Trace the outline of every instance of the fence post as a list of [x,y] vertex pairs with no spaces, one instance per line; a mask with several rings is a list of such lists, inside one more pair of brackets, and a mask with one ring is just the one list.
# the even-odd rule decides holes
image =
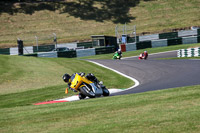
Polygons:
[[17,40],[18,48],[18,55],[23,55],[23,41],[18,38]]
[[55,48],[57,49],[57,38],[55,33],[53,33],[54,37]]
[[37,51],[38,53],[38,38],[39,37],[35,36],[36,40]]

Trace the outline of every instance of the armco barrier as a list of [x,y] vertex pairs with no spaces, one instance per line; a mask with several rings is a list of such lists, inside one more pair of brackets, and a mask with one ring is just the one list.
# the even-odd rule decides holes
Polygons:
[[115,52],[115,47],[113,46],[109,47],[107,47],[95,48],[95,51],[96,55],[102,54],[106,54]]
[[182,43],[182,38],[176,38],[174,39],[169,39],[167,40],[168,44],[168,46],[175,45],[183,44]]
[[162,39],[160,40],[152,40],[152,48],[159,47],[161,47],[168,46],[167,39]]
[[127,44],[126,47],[126,51],[133,51],[137,50],[136,45],[136,43],[130,43],[132,44]]
[[[127,39],[127,43],[134,43],[135,41],[135,37],[128,37]],[[136,36],[136,41],[139,42],[139,36]]]
[[14,48],[10,48],[10,55],[18,55],[18,47],[12,47]]
[[178,32],[170,32],[166,33],[160,33],[159,35],[159,39],[164,39],[177,38],[178,36]]
[[33,52],[33,47],[31,46],[27,46],[29,47],[24,47],[23,51],[25,55],[26,54],[32,54]]
[[57,52],[41,52],[43,53],[38,53],[37,56],[40,57],[44,57],[55,58],[59,57],[57,56]]
[[61,52],[57,52],[58,57],[72,58],[77,57],[76,55],[76,51],[74,50],[72,51],[67,51]]
[[[40,46],[36,47],[38,46],[33,46],[33,53],[36,52],[48,52],[54,49],[55,49],[55,45],[43,45],[45,46]],[[38,49],[37,50],[37,48],[38,48]]]
[[[24,47],[23,52],[25,54],[32,54],[33,52],[33,46],[26,46],[28,47]],[[12,47],[14,48],[10,48],[10,55],[18,55],[18,47]]]
[[198,43],[200,43],[200,34],[197,38]]
[[139,41],[145,41],[154,40],[158,40],[159,39],[159,35],[157,34],[151,34],[153,35],[149,35],[139,36]]
[[182,37],[182,44],[189,44],[198,43],[197,36],[192,36],[194,37]]
[[84,48],[92,48],[93,46],[92,42],[80,42],[82,43],[77,43],[77,47],[81,47],[84,46]]
[[3,54],[10,55],[10,49],[8,48],[4,48],[6,49],[0,49],[0,54]]
[[75,42],[73,43],[67,43],[57,44],[57,47],[66,47],[70,49],[74,49],[77,48],[77,43]]
[[178,37],[182,37],[191,36],[197,36],[197,29],[195,30],[187,30],[179,31],[178,33]]
[[76,50],[76,54],[78,58],[79,57],[90,56],[95,55],[95,49],[93,48],[91,49],[84,49]]
[[200,55],[200,47],[195,48],[183,49],[178,50],[177,55],[177,57],[199,57]]
[[[137,42],[135,45],[131,45],[135,43],[135,37],[128,37],[128,42],[125,47],[125,51],[129,51],[141,49],[146,48],[168,46],[172,45],[185,44],[200,43],[200,29],[196,29],[192,30],[184,31],[165,33],[157,34],[150,35],[140,36],[136,36]],[[30,53],[41,52],[46,52],[50,51],[55,48],[55,45],[47,45],[45,46],[38,46],[38,52],[37,50],[37,46],[35,46],[25,47],[24,54],[35,55]],[[92,46],[92,42],[83,42],[85,43],[79,43],[79,45],[76,43],[57,44],[58,47],[65,47],[75,48],[87,45],[86,47],[88,47]],[[8,48],[0,49],[0,54],[14,55],[18,55],[18,48],[16,47],[14,48]],[[113,48],[107,48],[109,49],[103,48],[96,48],[95,50],[95,54],[98,54],[111,53],[113,52],[117,49]],[[58,55],[58,57],[65,57],[70,58],[77,57],[77,55],[76,51],[72,51],[65,53],[66,52],[61,53],[57,53]],[[153,39],[151,41],[140,41],[142,40],[147,40],[149,39]],[[168,39],[160,39],[162,38],[170,38]],[[193,36],[196,34],[197,34],[197,36]],[[80,56],[79,53],[78,56]],[[27,50],[28,52],[25,51]]]
[[199,37],[200,35],[200,29],[197,29],[197,33]]
[[144,42],[140,42],[136,43],[137,50],[142,49],[148,48],[152,48],[151,41],[142,41]]

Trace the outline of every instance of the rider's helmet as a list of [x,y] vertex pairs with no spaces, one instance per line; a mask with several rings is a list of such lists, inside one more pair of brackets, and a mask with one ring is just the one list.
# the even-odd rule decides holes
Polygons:
[[66,74],[63,75],[63,78],[64,82],[69,83],[67,82],[71,82],[70,81],[71,76],[70,75],[66,73]]
[[147,53],[147,51],[144,51],[144,53]]
[[122,49],[118,49],[118,52],[122,51],[120,50]]

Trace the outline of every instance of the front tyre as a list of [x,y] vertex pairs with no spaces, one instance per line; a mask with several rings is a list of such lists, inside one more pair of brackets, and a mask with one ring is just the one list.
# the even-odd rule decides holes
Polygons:
[[86,96],[80,93],[79,94],[79,99],[82,100],[80,99],[85,99],[86,97]]
[[91,93],[87,93],[87,88],[84,86],[80,88],[80,93],[85,96],[88,96],[90,98],[95,98],[95,95],[91,95],[95,93],[89,94]]
[[109,96],[110,94],[109,90],[105,87],[101,89],[103,90],[103,96]]

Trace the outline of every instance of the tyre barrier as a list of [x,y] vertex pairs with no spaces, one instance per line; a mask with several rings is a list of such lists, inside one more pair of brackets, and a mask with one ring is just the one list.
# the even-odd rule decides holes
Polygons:
[[200,47],[198,47],[196,48],[182,49],[178,50],[177,55],[177,57],[200,57]]

